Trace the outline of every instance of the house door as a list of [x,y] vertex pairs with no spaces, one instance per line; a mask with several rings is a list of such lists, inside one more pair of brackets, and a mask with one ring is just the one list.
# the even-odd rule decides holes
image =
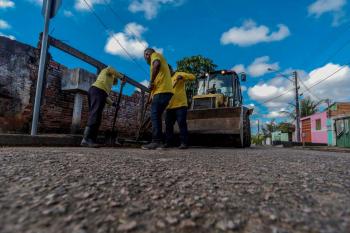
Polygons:
[[311,133],[311,120],[310,118],[308,119],[302,120],[302,140],[303,142],[307,142],[311,143],[312,142]]

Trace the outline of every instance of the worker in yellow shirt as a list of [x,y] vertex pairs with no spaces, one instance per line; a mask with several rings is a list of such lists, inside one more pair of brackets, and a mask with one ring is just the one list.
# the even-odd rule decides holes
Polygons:
[[147,48],[144,52],[144,57],[146,61],[150,66],[150,85],[149,87],[151,91],[150,95],[152,100],[151,107],[152,136],[152,142],[146,145],[142,145],[142,149],[156,149],[162,146],[163,133],[162,130],[162,115],[168,105],[170,100],[173,95],[173,91],[170,72],[167,61],[165,59],[162,55],[151,48]]
[[166,143],[164,144],[164,148],[170,147],[172,143],[173,137],[174,125],[176,121],[180,131],[180,139],[181,145],[180,143],[179,149],[188,149],[188,139],[187,118],[187,114],[188,104],[185,87],[185,81],[191,81],[195,80],[195,76],[192,74],[184,72],[174,72],[170,65],[169,67],[171,72],[172,78],[172,83],[174,94],[167,108],[166,113],[165,123],[166,127]]
[[99,128],[101,123],[103,110],[106,103],[111,106],[116,107],[116,103],[112,101],[110,97],[108,97],[111,91],[113,85],[116,85],[119,77],[120,79],[124,76],[118,72],[113,68],[109,66],[103,69],[98,76],[96,80],[89,89],[88,94],[88,100],[89,112],[87,125],[84,132],[84,136],[80,146],[93,147],[98,147],[98,144],[96,142],[97,137]]

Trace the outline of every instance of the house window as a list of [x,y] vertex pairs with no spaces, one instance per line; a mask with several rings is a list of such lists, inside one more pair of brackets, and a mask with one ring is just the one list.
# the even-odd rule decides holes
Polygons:
[[343,133],[345,129],[345,125],[344,120],[337,120],[336,123],[336,135],[339,136],[342,134],[343,134]]
[[317,119],[316,122],[316,130],[321,130],[321,119]]

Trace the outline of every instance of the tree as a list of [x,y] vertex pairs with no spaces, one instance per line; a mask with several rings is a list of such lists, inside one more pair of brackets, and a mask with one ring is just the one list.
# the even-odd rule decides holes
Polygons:
[[[317,102],[313,101],[310,97],[308,97],[300,101],[300,117],[304,117],[312,115],[318,112],[319,108],[319,105],[322,104],[323,101],[322,100]],[[282,111],[280,112],[286,114],[289,118],[295,120],[296,118],[295,107],[294,109],[289,111],[287,110]]]
[[276,129],[275,119],[272,119],[270,123],[266,123],[264,127],[262,127],[262,130],[265,138],[273,136],[272,135],[272,131],[273,133]]
[[310,99],[312,98],[308,97],[301,101],[300,111],[301,117],[304,117],[309,116],[315,114],[319,109],[319,105],[324,101],[320,101],[316,102]]
[[208,58],[206,58],[200,55],[196,55],[198,56],[185,57],[177,62],[177,71],[188,72],[197,75],[203,73],[215,71],[215,69],[218,65],[214,64],[212,60]]
[[285,122],[281,122],[281,124],[280,122],[276,128],[283,133],[291,133],[295,131],[295,125],[291,123]]
[[[204,57],[200,55],[196,55],[198,56],[185,57],[175,63],[177,63],[177,71],[182,72],[186,72],[191,73],[197,76],[204,73],[215,71],[215,70],[217,66],[211,59]],[[189,103],[190,104],[193,96],[197,89],[197,84],[196,80],[191,82],[187,82],[186,85],[186,92]]]

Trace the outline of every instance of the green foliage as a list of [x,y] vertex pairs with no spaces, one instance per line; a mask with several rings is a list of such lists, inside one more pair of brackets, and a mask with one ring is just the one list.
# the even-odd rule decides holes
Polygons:
[[272,119],[270,123],[266,123],[265,126],[262,127],[262,129],[264,137],[271,137],[272,133],[272,132],[276,131],[276,128],[275,119]]
[[291,133],[295,131],[295,126],[293,124],[285,122],[282,122],[278,124],[276,128],[278,130],[276,131],[281,131],[283,133]]
[[[200,55],[196,55],[198,56],[185,57],[177,62],[177,71],[192,73],[198,77],[200,74],[215,71],[217,65],[213,63],[213,61]],[[197,84],[196,80],[191,82],[187,82],[186,85],[186,91],[189,102],[191,102],[192,98],[192,97],[197,90]]]
[[272,132],[279,131],[283,132],[284,133],[290,133],[295,131],[295,127],[293,124],[286,122],[282,122],[278,124],[276,124],[274,119],[272,119],[270,123],[265,124],[265,125],[262,129],[264,137],[271,137],[272,133]]
[[200,55],[196,55],[198,56],[185,57],[177,62],[177,71],[188,72],[193,74],[198,75],[201,73],[211,72],[215,70],[217,66],[218,65],[214,64],[212,60],[208,58],[206,58]]
[[264,135],[260,135],[262,134],[258,135],[252,135],[252,143],[256,145],[262,145],[264,140],[265,140],[265,139]]
[[323,101],[316,102],[310,99],[312,98],[308,97],[301,101],[300,106],[300,113],[301,117],[304,117],[312,115],[318,112],[319,108],[319,106],[322,102]]
[[[304,117],[312,115],[318,112],[320,104],[323,102],[322,100],[318,102],[314,101],[309,97],[306,98],[300,101],[300,117]],[[295,106],[292,110],[288,111],[289,110],[283,111],[280,112],[286,114],[289,118],[295,120],[296,118]]]

